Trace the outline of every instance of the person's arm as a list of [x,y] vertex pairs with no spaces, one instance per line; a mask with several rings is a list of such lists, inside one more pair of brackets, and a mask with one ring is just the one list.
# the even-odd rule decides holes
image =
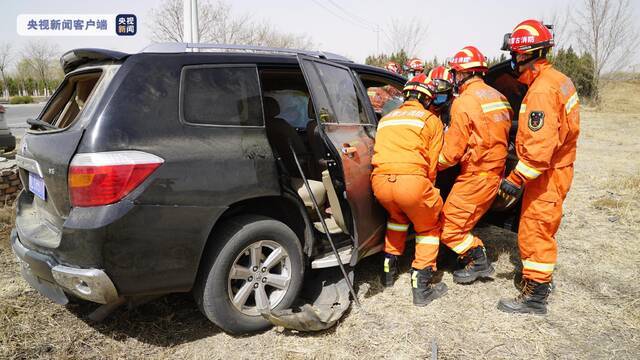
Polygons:
[[444,136],[444,144],[438,158],[438,170],[442,170],[452,166],[458,163],[464,154],[467,148],[469,139],[471,132],[470,120],[468,114],[459,105],[454,102],[451,111],[451,115],[450,125]]
[[516,149],[519,160],[515,168],[506,179],[519,187],[536,178],[549,168],[553,156],[559,144],[559,117],[557,100],[546,93],[534,93],[528,95],[519,115],[519,124],[516,142]]
[[429,168],[428,171],[428,177],[432,183],[435,183],[438,165],[438,157],[442,150],[444,138],[442,121],[435,115],[431,115],[426,121],[425,129],[422,133],[427,132],[423,136],[427,145],[427,152]]

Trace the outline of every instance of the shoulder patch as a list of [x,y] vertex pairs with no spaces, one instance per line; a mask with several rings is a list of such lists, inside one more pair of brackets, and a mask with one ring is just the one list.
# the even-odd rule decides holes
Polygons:
[[544,123],[544,112],[540,111],[532,111],[529,116],[528,125],[528,126],[531,131],[537,131],[541,129],[543,127]]

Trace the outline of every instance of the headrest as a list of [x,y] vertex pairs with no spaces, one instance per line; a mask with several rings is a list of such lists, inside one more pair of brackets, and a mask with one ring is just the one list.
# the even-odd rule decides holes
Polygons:
[[263,97],[264,104],[265,118],[267,119],[271,119],[277,117],[280,113],[280,107],[278,103],[274,98],[267,96]]

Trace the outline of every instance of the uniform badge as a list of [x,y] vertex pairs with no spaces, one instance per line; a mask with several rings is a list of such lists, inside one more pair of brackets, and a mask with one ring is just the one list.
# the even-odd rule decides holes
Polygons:
[[530,114],[528,122],[528,126],[531,131],[537,131],[543,127],[544,123],[544,112],[540,111],[532,111]]

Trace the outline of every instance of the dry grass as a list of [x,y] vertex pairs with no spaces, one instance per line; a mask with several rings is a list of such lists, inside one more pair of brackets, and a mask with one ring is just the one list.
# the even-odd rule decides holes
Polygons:
[[640,112],[640,105],[635,95],[640,87],[640,81],[636,80],[632,81],[608,81],[603,85],[600,108],[600,111],[615,113],[621,113]]
[[[289,359],[366,358],[389,358],[412,359],[429,357],[433,340],[437,343],[440,359],[482,358],[636,359],[640,353],[640,245],[639,199],[640,189],[640,111],[628,114],[584,112],[574,184],[565,204],[565,214],[557,238],[560,250],[555,280],[557,287],[551,297],[548,317],[517,316],[501,313],[495,308],[498,298],[517,294],[513,284],[514,271],[519,261],[515,234],[493,227],[480,228],[477,232],[485,241],[497,271],[495,280],[464,286],[455,285],[445,265],[442,279],[449,287],[449,294],[425,308],[412,307],[408,273],[404,273],[395,287],[383,291],[376,278],[379,258],[366,259],[356,270],[356,279],[363,306],[350,312],[335,328],[317,334],[299,334],[275,329],[251,336],[236,337],[225,334],[203,319],[189,295],[172,295],[131,310],[121,309],[102,324],[92,324],[86,318],[93,305],[56,306],[32,291],[18,275],[18,267],[7,245],[8,227],[3,225],[0,231],[0,358],[135,358],[210,359],[273,357]],[[8,218],[0,211],[0,220]]]

